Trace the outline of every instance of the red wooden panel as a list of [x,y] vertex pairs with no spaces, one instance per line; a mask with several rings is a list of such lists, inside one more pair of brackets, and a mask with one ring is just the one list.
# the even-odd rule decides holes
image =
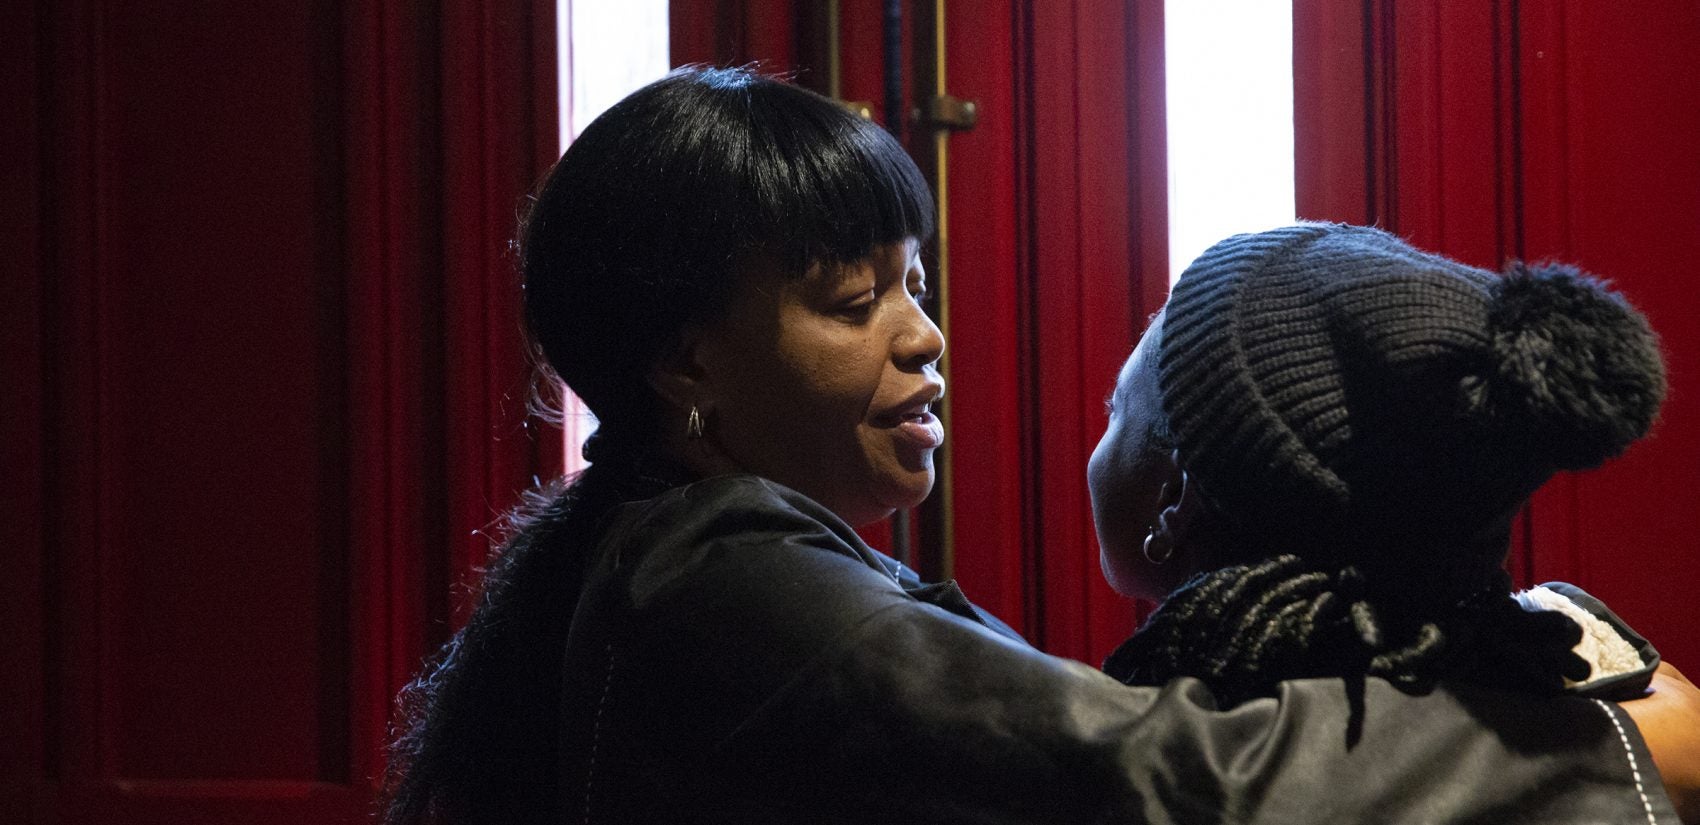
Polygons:
[[884,59],[883,2],[845,2],[841,1],[839,27],[841,75],[840,95],[843,100],[869,104],[873,121],[887,123],[884,108],[883,63]]
[[0,77],[13,79],[0,85],[0,144],[9,151],[9,173],[0,177],[0,261],[0,286],[7,297],[0,305],[0,386],[9,390],[0,394],[0,536],[0,562],[8,572],[0,578],[0,621],[7,629],[9,643],[0,649],[0,740],[9,744],[0,750],[0,809],[33,821],[41,817],[38,777],[47,758],[45,676],[46,659],[44,570],[47,560],[43,544],[47,502],[43,495],[47,476],[46,397],[43,384],[44,328],[40,310],[47,295],[46,282],[38,275],[45,262],[42,186],[49,171],[43,166],[42,119],[36,95],[42,81],[43,44],[35,7],[29,3],[0,6]]
[[669,3],[669,48],[673,64],[703,63],[716,64],[724,62],[717,52],[716,23],[723,15],[722,8],[735,5],[729,0],[675,0]]
[[1391,4],[1372,0],[1301,0],[1295,5],[1300,209],[1306,216],[1353,220],[1374,219],[1430,248],[1488,267],[1507,257],[1566,258],[1609,277],[1646,311],[1664,338],[1672,379],[1671,396],[1654,438],[1600,471],[1555,479],[1536,497],[1511,569],[1523,580],[1569,579],[1603,596],[1679,664],[1700,657],[1700,644],[1689,631],[1700,618],[1700,602],[1689,592],[1700,579],[1700,564],[1685,548],[1700,522],[1700,412],[1686,384],[1700,364],[1700,306],[1684,274],[1700,248],[1692,227],[1700,217],[1700,164],[1687,138],[1700,124],[1700,90],[1692,83],[1700,64],[1689,45],[1700,35],[1700,14],[1676,2],[1617,8],[1584,3],[1468,5],[1437,3]]
[[23,152],[22,173],[5,180],[7,274],[4,343],[22,362],[8,361],[3,438],[8,621],[16,639],[0,681],[7,755],[0,760],[0,811],[27,822],[347,822],[366,820],[394,690],[416,669],[426,641],[447,634],[451,548],[511,501],[536,467],[553,465],[517,427],[526,372],[517,341],[516,283],[503,257],[519,197],[553,154],[552,51],[552,3],[471,1],[432,12],[375,2],[257,9],[176,3],[133,10],[88,2],[7,7],[0,99],[18,113],[0,135]]
[[1496,108],[1499,89],[1491,80],[1500,48],[1492,4],[1411,3],[1398,5],[1394,22],[1399,50],[1394,66],[1393,118],[1397,127],[1391,159],[1399,174],[1396,189],[1391,193],[1397,230],[1420,247],[1446,250],[1448,254],[1475,265],[1498,269],[1505,254],[1500,236],[1500,156],[1495,147],[1502,138]]
[[[315,281],[314,238],[339,228],[320,225],[310,169],[314,168],[311,8],[302,6],[263,13],[224,5],[214,9],[103,9],[100,40],[98,263],[76,296],[95,305],[92,356],[98,388],[93,496],[101,503],[98,568],[82,585],[98,608],[98,645],[79,672],[101,681],[102,770],[137,779],[305,779],[321,776],[320,735],[339,736],[338,708],[320,707],[320,680],[346,669],[344,621],[321,610],[320,587],[336,587],[343,564],[338,511],[317,506],[321,478],[336,471],[318,447],[319,422],[340,417],[335,398],[319,394],[319,375],[340,373],[339,354],[320,351],[328,309]],[[180,25],[193,12],[199,25]]]
[[[1030,223],[1024,228],[1029,269],[1022,273],[1024,296],[1029,305],[1029,374],[1026,424],[1034,455],[1024,471],[1034,474],[1034,543],[1039,604],[1039,627],[1031,628],[1033,641],[1053,653],[1085,660],[1087,627],[1083,594],[1086,565],[1081,524],[1084,515],[1082,442],[1087,436],[1081,408],[1086,396],[1081,325],[1083,313],[1082,189],[1086,186],[1078,156],[1082,104],[1076,58],[1079,52],[1076,2],[1034,3],[1030,13],[1030,70],[1033,119],[1029,124],[1032,190],[1029,194]],[[1093,98],[1088,105],[1115,104]]]
[[[1076,325],[1080,331],[1080,377],[1073,415],[1080,424],[1080,439],[1069,452],[1069,512],[1074,515],[1073,536],[1078,536],[1078,598],[1085,608],[1085,645],[1078,656],[1084,662],[1100,663],[1134,628],[1131,603],[1108,588],[1098,562],[1097,530],[1091,521],[1091,496],[1086,487],[1086,464],[1109,422],[1103,405],[1143,323],[1134,316],[1142,273],[1133,269],[1140,217],[1131,212],[1138,185],[1128,139],[1139,108],[1130,87],[1136,50],[1129,2],[1081,2],[1073,19],[1080,50],[1076,59],[1076,90],[1081,102],[1077,157],[1080,164],[1080,312]],[[1058,381],[1046,380],[1048,396]],[[1153,125],[1163,129],[1163,118]],[[1160,217],[1155,226],[1167,226]]]
[[1656,2],[1618,8],[1571,2],[1526,21],[1524,60],[1531,78],[1559,84],[1563,98],[1536,99],[1524,116],[1532,135],[1552,142],[1526,157],[1530,211],[1550,215],[1556,231],[1538,232],[1530,221],[1529,254],[1569,258],[1611,279],[1645,311],[1664,341],[1672,388],[1654,437],[1604,469],[1564,480],[1540,502],[1560,523],[1539,537],[1556,546],[1538,545],[1537,563],[1572,564],[1576,581],[1606,599],[1681,667],[1700,660],[1700,643],[1691,630],[1700,623],[1700,603],[1693,591],[1700,578],[1700,558],[1688,550],[1700,529],[1700,374],[1700,301],[1689,276],[1700,250],[1700,163],[1691,138],[1700,128],[1700,58],[1691,47],[1700,37],[1700,16],[1690,3]]
[[[359,758],[354,767],[364,776],[377,771],[392,697],[418,665],[429,635],[441,637],[447,617],[445,537],[428,533],[427,510],[445,505],[439,480],[425,477],[426,462],[440,456],[437,411],[426,405],[423,365],[428,346],[424,303],[441,295],[428,289],[421,269],[436,262],[440,207],[426,200],[428,177],[417,173],[439,158],[420,142],[429,135],[425,120],[430,90],[418,88],[425,71],[423,16],[371,3],[348,7],[344,15],[341,60],[345,81],[340,127],[346,138],[342,177],[345,193],[346,265],[352,276],[344,284],[349,400],[347,427],[351,463],[347,479],[350,545],[366,550],[352,560],[349,599],[357,632],[352,677],[353,713],[350,730]],[[428,606],[428,595],[443,594]]]
[[[347,674],[346,621],[322,598],[338,579],[337,509],[321,507],[322,481],[335,470],[318,440],[339,396],[318,391],[337,365],[320,346],[325,314],[317,239],[341,227],[322,222],[313,113],[317,102],[315,7],[264,13],[199,10],[190,28],[169,8],[142,14],[86,4],[37,5],[17,29],[41,35],[40,48],[20,52],[34,67],[6,76],[42,152],[19,202],[41,206],[32,258],[22,334],[36,335],[34,432],[7,429],[6,450],[40,458],[22,465],[37,496],[23,516],[38,527],[15,533],[34,556],[15,568],[35,594],[19,602],[38,622],[23,622],[39,720],[19,750],[32,760],[7,767],[8,797],[35,800],[10,809],[44,821],[198,821],[204,798],[220,797],[261,822],[286,799],[330,800],[352,815],[362,804],[322,780],[346,780],[346,702],[333,685]],[[26,87],[12,78],[49,79]]]
[[674,65],[698,63],[720,66],[732,66],[758,62],[764,71],[776,73],[790,72],[797,68],[797,8],[795,0],[674,0],[669,5],[670,51]]
[[1367,172],[1374,156],[1366,131],[1373,109],[1370,99],[1371,88],[1364,57],[1367,24],[1367,2],[1294,1],[1295,149],[1295,182],[1297,214],[1302,218],[1364,224],[1373,221],[1372,176]]
[[1036,544],[1041,604],[1036,640],[1050,652],[1082,660],[1099,660],[1132,629],[1132,606],[1102,587],[1085,479],[1086,460],[1104,428],[1103,400],[1135,336],[1128,136],[1129,21],[1123,5],[1082,0],[1076,3],[1033,4],[1031,15],[1032,173],[1031,220],[1024,238],[1033,268],[1021,274],[1032,309],[1029,425],[1037,460],[1022,469],[1033,474],[1038,508]]
[[[442,395],[447,417],[444,471],[450,503],[446,529],[451,538],[451,576],[466,583],[488,559],[495,525],[516,502],[540,464],[558,468],[558,434],[543,435],[526,419],[532,376],[519,321],[521,311],[516,262],[509,252],[526,194],[557,155],[555,86],[553,28],[535,21],[527,5],[459,0],[443,4],[444,30],[465,35],[443,38],[443,213],[444,278]],[[469,609],[471,588],[455,588],[453,623],[459,626]]]
[[[1522,82],[1513,104],[1522,120],[1516,171],[1522,179],[1521,220],[1527,254],[1559,256],[1573,248],[1571,189],[1568,181],[1570,146],[1569,108],[1571,95],[1566,78],[1571,62],[1564,30],[1564,4],[1541,4],[1535,8],[1521,9],[1513,24],[1520,38],[1516,62]],[[1527,535],[1532,578],[1580,581],[1584,565],[1576,534],[1582,511],[1575,477],[1561,476],[1548,483],[1532,500]],[[1657,645],[1664,644],[1653,628],[1641,628]]]
[[976,602],[1025,632],[1033,631],[1026,609],[1023,494],[1029,478],[1023,464],[1022,379],[1017,367],[1023,356],[1018,283],[1017,202],[1021,130],[1028,121],[1017,100],[1012,56],[1018,54],[1018,34],[1013,28],[1015,2],[978,3],[972,15],[948,7],[946,21],[947,86],[954,95],[977,103],[980,117],[976,128],[950,137],[948,229],[951,237],[951,375],[954,505],[955,575],[963,588]]

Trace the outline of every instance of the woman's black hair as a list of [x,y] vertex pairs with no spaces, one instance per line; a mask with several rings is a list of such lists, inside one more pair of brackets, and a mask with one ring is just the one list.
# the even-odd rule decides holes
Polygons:
[[683,70],[624,99],[586,129],[546,182],[530,215],[523,239],[527,320],[549,364],[602,421],[601,441],[642,439],[662,408],[643,378],[686,323],[711,316],[725,303],[734,270],[752,254],[767,255],[798,276],[813,262],[842,263],[863,259],[879,244],[931,236],[933,204],[924,179],[898,143],[877,125],[806,89],[735,70]]
[[855,262],[881,245],[932,234],[932,200],[923,179],[900,145],[877,125],[812,92],[741,69],[686,68],[631,94],[592,123],[565,153],[534,199],[520,234],[527,328],[547,364],[597,415],[601,426],[584,453],[592,465],[574,480],[537,491],[510,519],[510,536],[494,556],[470,620],[399,698],[399,723],[384,783],[382,818],[389,824],[561,822],[560,664],[584,574],[608,511],[619,502],[645,499],[689,478],[657,450],[665,407],[647,382],[652,366],[674,346],[683,330],[720,312],[744,262],[758,253],[800,277],[811,265]]

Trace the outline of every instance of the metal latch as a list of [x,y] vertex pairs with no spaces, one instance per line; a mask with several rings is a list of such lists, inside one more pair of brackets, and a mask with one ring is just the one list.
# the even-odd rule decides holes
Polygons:
[[914,111],[914,119],[920,125],[935,130],[965,131],[971,129],[976,125],[978,116],[977,104],[973,101],[965,101],[946,94],[932,97]]

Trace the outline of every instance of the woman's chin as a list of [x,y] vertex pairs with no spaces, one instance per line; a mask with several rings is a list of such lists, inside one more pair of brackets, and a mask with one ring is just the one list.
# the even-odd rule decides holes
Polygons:
[[886,500],[889,509],[894,511],[917,507],[931,494],[935,480],[935,472],[929,460],[925,468],[904,473],[901,477],[895,479],[891,487],[892,493]]
[[[920,505],[930,493],[933,485],[933,473],[930,467],[923,473],[905,474],[900,477],[869,486],[876,495],[871,498],[862,497],[845,502],[842,507],[822,501],[850,526],[859,528],[887,518],[897,511],[911,509]],[[869,492],[870,488],[863,488],[863,492]]]

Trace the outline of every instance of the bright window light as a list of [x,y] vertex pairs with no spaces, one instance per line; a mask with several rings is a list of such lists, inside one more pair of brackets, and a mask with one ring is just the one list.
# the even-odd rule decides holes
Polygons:
[[1292,48],[1292,9],[1290,0],[1167,0],[1165,7],[1167,121],[1171,284],[1202,251],[1231,234],[1259,231],[1290,223],[1295,219]]
[[[634,90],[665,75],[669,68],[668,0],[557,0],[561,147],[567,146],[596,116]],[[583,470],[582,443],[596,427],[595,419],[576,397],[564,392],[563,430],[566,473]]]

